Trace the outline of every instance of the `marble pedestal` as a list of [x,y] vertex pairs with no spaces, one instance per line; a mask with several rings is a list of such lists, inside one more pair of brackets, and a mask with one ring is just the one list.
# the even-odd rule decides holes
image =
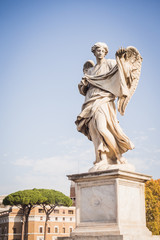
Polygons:
[[152,239],[152,235],[146,226],[145,207],[144,183],[152,177],[145,175],[116,169],[110,170],[70,175],[67,177],[71,180],[75,182],[76,194],[76,227],[71,236],[73,240],[138,240],[148,240]]

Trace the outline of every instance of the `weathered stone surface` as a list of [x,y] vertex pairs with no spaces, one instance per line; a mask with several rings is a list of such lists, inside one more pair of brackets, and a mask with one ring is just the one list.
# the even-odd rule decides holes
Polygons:
[[127,171],[131,171],[135,172],[135,166],[131,164],[127,163],[119,164],[106,164],[106,161],[101,161],[97,164],[96,164],[91,168],[90,168],[88,172],[102,171],[116,169]]
[[[94,167],[89,171],[100,171],[109,169],[116,164],[119,166],[127,163],[127,160],[121,155],[125,152],[134,148],[134,144],[130,140],[125,134],[119,124],[116,113],[115,100],[118,97],[118,111],[124,116],[125,109],[135,90],[138,84],[141,68],[142,59],[138,50],[134,47],[128,47],[125,49],[119,49],[116,53],[116,59],[104,59],[108,52],[108,47],[105,43],[99,42],[92,47],[92,51],[96,58],[96,64],[90,60],[85,63],[83,69],[84,75],[79,85],[78,85],[80,93],[86,97],[81,112],[76,119],[77,130],[81,132],[93,142],[95,150],[95,156]],[[131,166],[125,165],[126,170],[132,171]]]
[[134,172],[123,171],[118,169],[114,169],[100,172],[77,174],[68,176],[70,180],[74,181],[76,186],[76,227],[71,236],[73,240],[112,240],[151,240],[152,235],[146,226],[145,207],[144,183],[152,177]]
[[82,237],[78,236],[71,238],[73,237],[58,237],[57,240],[160,240],[160,236],[148,236],[150,237],[143,236],[139,236],[135,234],[134,236],[123,235],[115,236],[117,235],[112,236],[114,235],[102,236],[90,236],[88,237],[89,236]]
[[80,212],[80,221],[83,222],[90,222],[94,221],[99,222],[116,222],[116,203],[115,188],[114,184],[110,184],[106,185],[96,186],[85,187],[81,188],[80,193],[81,197],[80,204],[81,205]]
[[136,232],[135,235],[116,235],[112,236],[114,235],[102,236],[89,236],[89,237],[87,236],[83,237],[85,236],[81,237],[77,236],[72,238],[72,240],[159,240],[160,238],[160,236],[156,237],[158,236],[154,237],[156,236],[148,236],[136,235]]

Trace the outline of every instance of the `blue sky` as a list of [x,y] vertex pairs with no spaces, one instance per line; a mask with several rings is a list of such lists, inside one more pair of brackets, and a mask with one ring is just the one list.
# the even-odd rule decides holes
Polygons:
[[0,0],[0,27],[1,31],[0,44],[0,111],[1,115],[0,122],[0,164],[1,168],[0,181],[0,194],[8,194],[15,191],[30,188],[52,188],[69,194],[69,183],[66,174],[85,172],[91,167],[94,160],[94,149],[92,143],[87,138],[77,131],[74,122],[80,110],[85,98],[79,94],[77,86],[82,76],[82,68],[85,61],[89,59],[96,60],[90,50],[94,43],[99,41],[108,43],[109,49],[108,58],[114,58],[116,50],[120,47],[135,46],[140,52],[143,58],[142,71],[138,87],[128,106],[124,117],[118,116],[121,125],[124,131],[135,144],[135,149],[125,154],[128,161],[136,166],[136,172],[152,175],[154,179],[160,178],[160,123],[160,115],[159,108],[160,96],[159,91],[160,87],[159,72],[160,62],[159,58],[160,54],[159,44],[160,40],[159,15],[160,4],[159,0],[133,1],[83,0],[79,1],[63,0],[59,1],[43,0],[26,1],[14,0]]

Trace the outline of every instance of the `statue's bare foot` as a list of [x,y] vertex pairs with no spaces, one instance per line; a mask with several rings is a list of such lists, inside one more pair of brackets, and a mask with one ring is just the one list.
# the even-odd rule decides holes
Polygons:
[[117,164],[126,164],[127,162],[126,158],[125,158],[121,156],[122,157],[117,158]]
[[95,164],[94,167],[95,170],[106,170],[107,169],[109,165],[107,160],[105,160],[107,159],[103,160]]
[[96,159],[93,163],[94,165],[100,162],[101,161]]

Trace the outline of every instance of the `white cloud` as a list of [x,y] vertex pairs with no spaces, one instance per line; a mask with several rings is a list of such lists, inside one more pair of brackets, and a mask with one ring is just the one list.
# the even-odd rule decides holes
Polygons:
[[143,159],[140,157],[128,157],[127,159],[129,163],[133,164],[136,168],[136,171],[144,172],[145,170],[149,169],[149,164],[146,164],[146,162],[149,162],[145,160],[147,159]]
[[66,175],[79,173],[80,172],[87,172],[91,166],[94,159],[94,153],[93,146],[91,146],[80,140],[70,139],[66,140],[62,139],[64,141],[57,143],[64,147],[65,145],[66,153],[68,154],[61,154],[43,158],[36,159],[25,156],[14,161],[12,164],[20,167],[21,170],[15,178],[17,183],[21,189],[32,188],[36,187],[37,188],[53,188],[62,192],[67,193],[69,190],[70,181],[67,179]]
[[160,153],[160,148],[158,149],[157,150],[156,148],[155,153]]
[[[65,194],[69,194],[69,184],[70,184],[66,177],[67,174],[75,173],[75,166],[72,159],[71,158],[69,163],[68,158],[66,155],[66,157],[62,156],[61,158],[59,157],[54,157],[39,159],[29,159],[25,157],[23,160],[23,158],[19,159],[14,163],[22,168],[22,172],[26,171],[26,173],[22,175],[21,172],[15,177],[16,184],[19,185],[20,190],[21,189],[40,188],[50,188],[64,192]],[[26,166],[28,167],[26,170]]]
[[152,127],[147,129],[150,131],[155,131],[157,129],[153,127]]
[[66,175],[56,175],[55,176],[54,171],[52,175],[34,175],[30,172],[22,176],[16,176],[16,180],[19,184],[19,189],[23,190],[24,189],[42,188],[53,189],[60,191],[61,191],[66,194],[69,195],[69,191],[70,181],[68,180],[67,179]]
[[5,153],[4,152],[3,157],[8,157],[8,155],[9,154]]
[[140,136],[136,136],[134,139],[135,142],[146,141],[148,138],[148,136],[144,135],[138,135]]
[[[15,182],[17,189],[38,188],[50,188],[58,190],[64,192],[65,194],[69,194],[69,190],[70,182],[67,178],[66,175],[74,174],[78,173],[87,172],[92,165],[95,157],[93,143],[82,138],[78,139],[70,138],[69,139],[61,138],[61,141],[55,143],[54,147],[57,149],[57,154],[47,157],[37,158],[33,158],[26,156],[16,159],[12,164],[19,166],[20,170],[15,178]],[[153,145],[148,148],[145,143],[148,138],[144,133],[142,135],[140,134],[135,138],[136,142],[134,142],[136,147],[133,151],[129,151],[124,155],[130,164],[135,165],[137,172],[145,173],[150,175],[154,172],[153,165],[157,165],[157,157],[153,153]],[[160,152],[160,148],[155,148],[158,154]],[[149,172],[152,168],[152,173]],[[63,149],[63,151],[60,150]]]
[[76,156],[69,155],[65,155],[46,158],[34,160],[33,159],[23,158],[17,160],[14,164],[15,164],[24,168],[28,165],[29,169],[26,174],[21,175],[21,174],[17,175],[16,178],[16,183],[20,183],[21,189],[32,188],[50,188],[58,190],[64,192],[65,194],[69,194],[69,190],[70,182],[67,178],[66,175],[74,174],[79,172],[79,165],[81,165],[82,163],[83,168],[80,172],[86,172],[90,168],[89,163],[90,162],[87,162],[89,156],[91,152],[88,150],[85,152],[83,152]]
[[20,158],[16,160],[13,162],[11,163],[18,166],[28,167],[26,166],[32,166],[34,161],[31,159],[30,159],[26,156],[22,157],[24,158]]

